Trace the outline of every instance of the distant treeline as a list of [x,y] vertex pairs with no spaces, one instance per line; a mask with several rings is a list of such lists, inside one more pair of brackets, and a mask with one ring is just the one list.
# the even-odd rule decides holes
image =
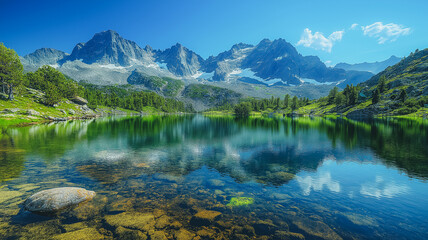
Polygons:
[[252,110],[253,111],[260,112],[268,110],[275,111],[292,111],[297,109],[300,107],[308,105],[310,102],[308,98],[299,98],[296,96],[292,97],[287,93],[283,99],[277,97],[273,97],[265,99],[246,99],[239,103],[235,105],[227,104],[217,107],[210,109],[211,110],[216,111],[233,110],[237,116],[248,116]]
[[102,86],[80,83],[84,88],[84,92],[83,96],[88,100],[88,105],[90,108],[94,108],[99,105],[111,107],[119,107],[137,111],[141,111],[147,106],[156,108],[165,112],[194,112],[192,105],[186,105],[182,102],[171,98],[166,98],[159,95],[154,92],[146,91],[135,91],[126,86],[122,87],[110,86]]

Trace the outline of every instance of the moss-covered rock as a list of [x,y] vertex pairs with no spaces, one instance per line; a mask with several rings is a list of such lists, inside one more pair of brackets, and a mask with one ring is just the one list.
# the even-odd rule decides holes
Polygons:
[[94,228],[85,228],[83,229],[74,231],[61,234],[54,236],[53,239],[64,240],[85,240],[89,239],[94,240],[101,239],[105,239],[105,237],[101,234]]
[[128,228],[141,230],[147,232],[154,229],[155,221],[154,215],[150,213],[128,212],[118,214],[114,215],[109,215],[105,216],[106,223],[113,227],[124,227]]
[[115,232],[116,234],[116,238],[120,240],[145,240],[148,238],[147,235],[138,230],[127,229],[127,228],[122,227],[118,227]]
[[192,225],[199,226],[207,225],[211,224],[220,217],[222,213],[216,211],[206,210],[202,210],[197,213],[191,218],[190,222]]
[[179,230],[180,231],[175,232],[174,236],[176,240],[189,240],[194,239],[192,238],[196,235],[193,233],[192,233],[189,231],[183,228]]

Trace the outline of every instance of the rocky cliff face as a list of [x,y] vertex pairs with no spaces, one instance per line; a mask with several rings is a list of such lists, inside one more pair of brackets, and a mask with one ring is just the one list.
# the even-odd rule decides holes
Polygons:
[[70,56],[64,60],[69,61],[80,60],[87,64],[99,63],[100,64],[112,64],[122,66],[128,66],[138,64],[142,64],[143,62],[150,61],[150,55],[143,49],[138,46],[135,42],[124,39],[119,34],[111,30],[106,31],[95,34],[93,38],[87,42],[77,44],[73,50]]
[[178,43],[177,44],[163,51],[157,51],[155,55],[156,61],[162,63],[166,64],[169,71],[178,76],[192,76],[196,74],[201,67],[204,61],[200,56]]
[[70,55],[66,53],[55,49],[49,48],[41,48],[32,53],[27,55],[23,57],[21,57],[21,61],[24,66],[26,71],[33,71],[37,70],[40,66],[47,65],[56,66],[60,60],[61,60]]

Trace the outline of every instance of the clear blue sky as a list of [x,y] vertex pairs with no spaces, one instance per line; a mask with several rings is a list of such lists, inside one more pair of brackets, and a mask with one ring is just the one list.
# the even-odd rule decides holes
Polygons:
[[[198,53],[205,58],[228,49],[234,44],[240,42],[256,44],[264,38],[283,38],[294,45],[304,55],[317,55],[324,61],[354,63],[358,62],[383,60],[392,55],[406,56],[417,48],[422,49],[428,47],[428,0],[414,1],[386,1],[370,0],[346,1],[262,0],[250,0],[242,1],[224,0],[164,1],[160,0],[150,1],[127,0],[117,1],[100,0],[70,1],[42,1],[0,0],[0,39],[7,47],[15,49],[19,55],[24,55],[42,47],[51,47],[70,53],[76,43],[88,41],[95,33],[110,29],[114,30],[127,39],[134,41],[142,47],[148,44],[157,49],[165,49],[178,42]],[[352,24],[357,24],[351,29]]]

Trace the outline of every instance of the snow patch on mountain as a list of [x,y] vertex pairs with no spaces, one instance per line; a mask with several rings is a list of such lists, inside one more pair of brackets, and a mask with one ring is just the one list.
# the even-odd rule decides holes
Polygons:
[[335,82],[319,82],[314,79],[304,78],[299,78],[299,80],[303,83],[308,83],[316,85],[329,85],[337,83]]

